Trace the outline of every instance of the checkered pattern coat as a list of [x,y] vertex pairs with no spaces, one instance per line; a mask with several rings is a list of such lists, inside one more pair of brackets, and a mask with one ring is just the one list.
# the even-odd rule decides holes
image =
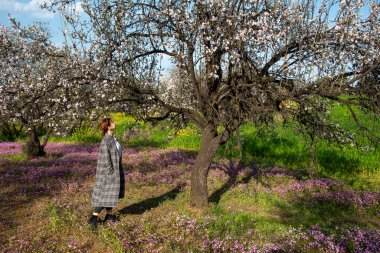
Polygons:
[[124,172],[122,166],[122,160],[119,156],[114,137],[110,134],[106,133],[102,140],[99,148],[99,152],[96,173],[96,180],[92,196],[92,205],[95,207],[117,207],[118,199],[124,197],[125,189],[125,183]]

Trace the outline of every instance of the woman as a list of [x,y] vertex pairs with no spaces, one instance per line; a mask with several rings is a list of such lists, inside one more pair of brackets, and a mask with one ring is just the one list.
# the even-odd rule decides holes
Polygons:
[[103,209],[106,209],[107,213],[104,221],[116,221],[116,216],[112,214],[112,208],[117,206],[119,199],[124,197],[125,189],[125,183],[124,172],[122,166],[122,150],[121,146],[114,136],[113,133],[115,126],[114,122],[110,118],[106,118],[100,121],[99,126],[103,136],[103,138],[100,144],[96,173],[96,180],[92,196],[92,204],[94,208],[93,213],[88,222],[91,226],[96,227],[99,221],[98,216]]

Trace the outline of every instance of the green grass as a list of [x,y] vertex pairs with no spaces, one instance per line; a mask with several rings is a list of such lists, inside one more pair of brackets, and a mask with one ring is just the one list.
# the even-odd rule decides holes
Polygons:
[[15,154],[13,155],[0,155],[0,158],[4,158],[11,161],[16,162],[18,162],[23,161],[27,159],[27,155],[23,154]]
[[52,203],[48,203],[45,208],[45,214],[49,221],[49,226],[51,230],[54,234],[59,232],[67,226],[67,216],[63,212],[63,210],[56,205]]
[[[246,164],[254,162],[262,166],[273,165],[278,165],[293,169],[310,169],[322,175],[342,180],[359,189],[372,189],[379,185],[380,149],[371,145],[367,137],[362,135],[351,116],[348,108],[342,105],[336,105],[331,111],[329,118],[352,133],[356,133],[356,137],[361,147],[341,147],[336,144],[321,140],[315,140],[315,155],[313,155],[311,147],[307,138],[290,127],[285,127],[278,123],[273,131],[260,133],[256,127],[249,123],[244,124],[239,130],[239,135],[236,135],[218,149],[216,158],[227,158],[241,161]],[[185,150],[198,151],[200,143],[200,132],[191,122],[186,128],[179,130],[173,128],[166,122],[160,122],[153,127],[151,123],[137,122],[133,117],[120,113],[115,113],[111,115],[116,123],[115,136],[127,147],[177,148]],[[52,137],[50,141],[63,141],[85,143],[100,143],[101,137],[96,125],[88,123],[78,127],[70,137]],[[352,108],[358,114],[358,119],[376,135],[379,136],[380,125],[376,117],[361,112],[356,108]],[[24,159],[20,155],[11,159]]]
[[263,165],[271,165],[275,164],[290,167],[288,168],[306,167],[309,163],[311,156],[305,147],[305,141],[301,136],[295,135],[292,129],[285,129],[278,127],[275,129],[279,132],[276,137],[268,133],[260,136],[257,134],[257,130],[254,126],[247,124],[240,129],[240,134],[242,139],[242,161],[247,162],[256,161]]
[[[13,208],[21,215],[17,218],[27,217],[26,213],[33,214],[41,228],[37,230],[32,224],[26,234],[33,234],[36,229],[39,233],[31,239],[31,248],[35,250],[42,248],[41,244],[47,242],[48,249],[55,252],[64,252],[72,241],[85,252],[125,252],[124,243],[130,239],[140,246],[134,238],[164,238],[169,234],[171,238],[182,236],[189,238],[186,244],[165,240],[159,245],[164,252],[201,252],[198,247],[191,248],[192,240],[203,240],[198,236],[188,235],[185,229],[176,227],[176,219],[170,220],[173,212],[196,220],[211,238],[224,238],[230,236],[244,240],[262,243],[281,241],[288,229],[302,227],[308,229],[317,223],[326,228],[358,226],[378,229],[379,220],[378,209],[361,210],[351,206],[340,205],[332,201],[318,202],[307,192],[297,193],[282,196],[268,189],[278,186],[290,184],[295,179],[288,177],[253,177],[247,182],[241,182],[228,188],[219,198],[218,202],[211,202],[210,207],[203,210],[195,210],[189,206],[190,186],[186,186],[182,191],[176,191],[174,185],[156,184],[150,185],[145,182],[128,185],[126,198],[119,202],[121,210],[125,209],[125,214],[121,215],[121,225],[126,228],[117,230],[111,225],[101,226],[97,232],[88,229],[86,222],[91,212],[91,190],[93,179],[87,180],[81,191],[72,193],[64,191],[47,199],[43,198],[31,200],[32,211],[22,205],[23,195],[18,196],[20,204],[11,208],[3,208],[9,217],[13,217]],[[332,178],[347,183],[347,189],[368,190],[380,190],[380,152],[378,147],[368,152],[352,147],[343,147],[321,140],[315,142],[316,156],[314,160],[307,139],[301,134],[290,128],[285,128],[278,124],[273,130],[276,134],[265,132],[259,135],[257,128],[248,123],[239,128],[239,141],[236,136],[218,149],[216,159],[229,158],[247,164],[254,162],[261,166],[280,165],[293,170],[306,171],[302,179],[307,179],[308,172],[314,172],[319,176]],[[200,132],[191,124],[179,131],[174,129],[166,122],[160,122],[154,127],[148,123],[136,122],[132,117],[121,114],[112,114],[117,126],[115,133],[118,139],[127,147],[178,148],[192,152],[199,150]],[[95,126],[85,125],[80,127],[68,138],[53,137],[50,141],[64,141],[84,143],[98,143],[102,138]],[[348,118],[347,107],[335,107],[331,113],[337,123],[343,125],[352,132],[358,131],[353,121]],[[16,155],[0,156],[18,164],[23,163],[44,166],[43,162],[35,164],[27,160],[25,155]],[[221,179],[209,177],[210,196],[224,185]],[[378,122],[372,120],[371,116],[360,114],[360,119],[376,133]],[[363,146],[370,145],[367,137],[358,137]],[[10,187],[0,192],[4,196],[14,188]],[[160,217],[165,217],[170,221],[167,225],[163,220],[158,221]],[[23,222],[30,222],[28,217]],[[116,231],[124,231],[119,235]],[[144,209],[144,214],[138,211]],[[185,165],[184,170],[190,169]],[[140,248],[144,245],[142,240]],[[34,182],[30,182],[32,188]]]
[[[17,187],[24,188],[21,172],[13,183],[6,184],[4,189],[0,187],[0,195],[4,196],[10,194],[14,195],[9,206],[4,206],[4,218],[17,220],[18,225],[17,229],[7,228],[5,238],[17,238],[13,245],[21,246],[23,237],[28,244],[24,252],[41,252],[45,251],[58,252],[127,252],[150,252],[142,249],[150,248],[149,243],[158,252],[215,252],[211,249],[202,251],[200,246],[204,240],[203,236],[207,235],[210,240],[223,240],[233,244],[235,240],[253,242],[257,245],[291,240],[285,233],[291,228],[301,228],[310,229],[315,223],[324,228],[346,227],[357,226],[378,229],[379,216],[376,210],[361,209],[353,206],[340,205],[332,201],[319,202],[313,199],[311,192],[292,192],[281,197],[273,188],[282,186],[286,187],[297,180],[290,176],[277,177],[270,175],[252,176],[248,181],[240,180],[246,176],[240,173],[236,183],[222,194],[218,203],[212,202],[209,207],[200,210],[191,207],[189,203],[191,187],[187,186],[180,190],[174,184],[170,184],[141,181],[129,181],[126,188],[126,197],[120,201],[118,207],[120,222],[116,224],[101,224],[97,230],[90,229],[86,223],[91,214],[91,193],[94,181],[93,177],[77,179],[75,187],[62,188],[59,192],[48,192],[48,196],[42,195],[14,194]],[[219,190],[226,183],[226,177],[222,177],[215,173],[209,173],[209,195]],[[29,182],[30,187],[26,188],[26,193],[40,183],[50,187],[56,184],[57,179],[40,182]],[[23,165],[45,166],[44,162],[26,160]],[[73,174],[61,179],[67,180],[68,185],[74,181]],[[161,168],[152,167],[147,173],[157,173]],[[136,147],[134,151],[144,155],[148,153]],[[46,157],[42,159],[68,159],[63,157]],[[198,227],[195,232],[191,228],[194,220]],[[306,252],[304,248],[300,248],[299,252]],[[263,157],[256,153],[256,159]],[[303,179],[310,179],[302,174]],[[130,169],[138,170],[138,166]],[[298,161],[291,161],[296,165]],[[350,186],[343,186],[350,190]],[[104,211],[100,216],[104,218]],[[275,144],[271,148],[276,149]],[[278,152],[284,149],[279,148]]]
[[210,212],[215,218],[209,223],[209,232],[213,235],[218,235],[224,237],[227,235],[233,235],[239,237],[247,235],[248,230],[253,228],[256,226],[256,222],[254,214],[245,212],[238,212],[229,210],[220,205],[214,205],[210,208]]
[[112,250],[112,252],[118,253],[122,253],[124,252],[122,243],[120,241],[117,234],[106,227],[102,228],[101,228],[99,232],[99,239],[103,241],[107,244],[109,245]]

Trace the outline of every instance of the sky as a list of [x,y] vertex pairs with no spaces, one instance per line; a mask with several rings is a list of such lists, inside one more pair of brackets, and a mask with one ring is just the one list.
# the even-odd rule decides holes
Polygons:
[[[20,22],[22,26],[26,26],[31,24],[34,22],[42,22],[46,24],[50,31],[52,36],[52,42],[57,45],[61,45],[64,41],[63,31],[65,30],[64,22],[64,18],[57,12],[53,13],[46,10],[44,10],[39,7],[45,0],[0,0],[0,24],[8,26],[10,23],[9,19],[9,15],[13,18]],[[166,58],[164,58],[162,63],[164,68],[163,73],[167,74],[173,66],[170,60]],[[83,11],[80,6],[81,2],[76,0],[75,10],[80,13],[84,12]]]
[[[48,0],[0,0],[0,24],[6,25],[10,24],[8,17],[9,14],[10,16],[21,22],[22,25],[27,25],[31,24],[36,21],[46,23],[50,29],[52,33],[52,38],[54,42],[59,43],[63,42],[63,37],[62,33],[63,29],[63,19],[61,15],[57,12],[53,13],[46,10],[41,9],[39,6],[45,1],[50,1]],[[81,2],[78,0],[76,2],[76,12],[82,13],[83,11],[80,6]],[[365,8],[363,13],[368,14],[368,8]],[[333,13],[336,12],[337,5],[332,10]]]
[[[26,26],[31,24],[36,21],[45,23],[51,32],[53,44],[61,45],[64,40],[63,31],[65,30],[64,23],[64,18],[57,12],[53,13],[46,10],[41,9],[39,6],[45,1],[50,1],[48,0],[0,0],[0,24],[8,26],[10,24],[8,16],[10,16],[14,18],[22,24],[22,26]],[[171,61],[164,56],[163,62],[164,72],[169,71],[172,66]],[[83,11],[80,5],[82,0],[76,0],[75,8],[77,12],[82,13]],[[333,7],[331,15],[337,11],[337,6]],[[364,14],[368,14],[368,9],[364,9]]]
[[[10,24],[9,19],[9,15],[13,18],[20,22],[22,26],[30,25],[34,22],[42,22],[46,24],[51,32],[53,42],[59,44],[63,42],[63,19],[61,15],[57,12],[53,13],[46,10],[44,10],[39,7],[45,0],[0,0],[0,24],[6,25],[8,26]],[[80,2],[78,1],[76,6],[80,6]]]

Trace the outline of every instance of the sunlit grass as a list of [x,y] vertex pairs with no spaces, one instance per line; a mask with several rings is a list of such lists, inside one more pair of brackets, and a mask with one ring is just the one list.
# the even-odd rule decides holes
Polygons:
[[[244,242],[256,245],[263,245],[291,240],[292,236],[286,233],[292,228],[310,229],[317,223],[324,229],[337,227],[342,228],[356,226],[375,229],[379,219],[378,208],[376,204],[369,208],[352,205],[342,205],[334,200],[318,201],[313,194],[320,192],[330,193],[353,189],[349,184],[325,189],[320,187],[299,189],[298,183],[316,179],[305,172],[294,174],[294,170],[285,169],[267,174],[269,168],[261,166],[258,174],[246,174],[250,171],[248,167],[237,176],[236,182],[228,186],[222,193],[218,192],[229,181],[229,176],[215,167],[209,173],[209,186],[210,206],[200,210],[189,205],[191,188],[189,184],[181,188],[177,186],[178,174],[171,172],[176,171],[180,173],[181,183],[187,183],[190,178],[190,164],[194,157],[192,151],[179,154],[190,157],[186,160],[176,160],[178,153],[161,165],[156,166],[164,156],[172,153],[171,149],[143,149],[139,147],[124,153],[124,161],[127,174],[142,171],[142,177],[127,177],[125,198],[120,201],[117,210],[121,222],[100,224],[97,230],[90,229],[86,223],[92,212],[91,201],[91,194],[95,177],[94,172],[96,165],[96,145],[77,145],[60,143],[52,145],[49,151],[60,155],[12,164],[0,172],[1,196],[12,195],[8,202],[1,202],[4,207],[3,217],[18,223],[6,228],[6,237],[0,232],[2,238],[7,238],[6,242],[1,241],[7,248],[22,247],[25,252],[146,252],[150,251],[167,252],[215,252],[212,247],[227,247],[232,252],[241,252],[236,249],[235,242],[241,246]],[[282,196],[278,191],[284,188],[292,189]],[[301,252],[307,250],[301,241],[299,247]],[[105,213],[101,212],[100,218],[104,219]],[[71,172],[66,174],[66,165]],[[26,180],[31,176],[35,180]]]
[[1,155],[0,153],[0,158],[6,159],[11,161],[18,162],[23,161],[27,159],[27,155],[25,154],[17,154],[5,155]]
[[[322,175],[344,180],[358,189],[373,189],[379,185],[380,152],[379,148],[371,146],[367,138],[361,136],[355,123],[347,107],[342,105],[334,107],[330,114],[330,118],[336,123],[344,127],[352,133],[356,133],[360,146],[356,147],[345,146],[341,147],[336,144],[320,140],[315,140],[315,153],[314,156],[308,138],[289,127],[283,127],[279,122],[272,133],[266,132],[258,133],[257,128],[247,122],[239,130],[239,135],[235,135],[231,140],[218,149],[216,158],[229,158],[246,163],[255,162],[262,166],[279,165],[292,169],[311,169]],[[115,135],[123,142],[124,146],[133,147],[176,148],[192,151],[198,151],[200,143],[200,131],[192,123],[183,129],[174,129],[165,122],[160,122],[153,127],[150,123],[137,122],[133,117],[120,113],[111,114],[117,125]],[[98,143],[102,137],[95,126],[84,126],[77,129],[70,138],[53,138],[52,141],[66,141],[86,143]],[[352,108],[358,115],[358,119],[375,134],[379,135],[379,122],[375,117],[361,113],[358,109]]]
[[[244,124],[230,141],[218,149],[215,162],[230,159],[248,166],[253,163],[260,168],[277,165],[298,173],[298,179],[288,176],[256,175],[243,182],[244,175],[239,175],[235,184],[226,185],[227,175],[210,174],[208,181],[209,185],[210,207],[199,210],[190,206],[190,185],[180,189],[173,183],[159,183],[153,173],[163,173],[162,168],[150,160],[157,150],[171,151],[177,149],[184,150],[193,157],[200,144],[200,132],[192,123],[183,129],[175,129],[166,122],[161,122],[154,126],[149,123],[138,122],[132,117],[119,113],[111,115],[117,126],[115,134],[124,147],[136,151],[141,162],[133,166],[134,158],[124,160],[127,172],[141,170],[144,176],[141,181],[127,181],[126,197],[119,202],[120,222],[116,225],[102,224],[97,232],[88,228],[86,222],[91,212],[91,192],[94,178],[79,172],[63,173],[62,167],[52,179],[44,174],[35,180],[25,181],[29,171],[13,169],[17,166],[38,167],[46,171],[58,169],[57,164],[51,167],[52,161],[65,159],[65,151],[56,151],[37,161],[31,161],[21,153],[0,156],[6,165],[0,172],[0,177],[9,178],[9,174],[18,179],[0,189],[0,196],[14,196],[16,205],[4,209],[7,217],[17,214],[14,219],[27,225],[24,230],[8,229],[7,246],[27,244],[24,251],[39,252],[47,251],[56,252],[141,252],[150,245],[157,250],[164,252],[213,252],[212,247],[203,250],[199,247],[205,240],[202,236],[208,236],[208,244],[215,240],[238,240],[252,242],[258,245],[287,240],[286,231],[292,228],[310,229],[317,223],[324,229],[347,228],[354,226],[378,230],[379,219],[378,204],[368,208],[345,205],[334,200],[318,201],[313,194],[313,190],[291,191],[282,195],[275,190],[288,187],[299,181],[324,177],[345,183],[341,188],[330,188],[328,192],[351,190],[358,192],[380,190],[380,150],[372,146],[365,137],[358,137],[362,148],[343,147],[321,140],[315,142],[315,157],[312,152],[307,138],[294,130],[278,124],[274,130],[277,134],[266,132],[259,134],[257,128],[249,123]],[[87,124],[80,127],[68,138],[53,137],[50,142],[95,143],[96,148],[102,137],[96,125]],[[354,123],[349,117],[348,109],[341,106],[333,109],[331,116],[335,121],[352,132],[358,131]],[[372,116],[359,113],[359,117],[376,135],[380,124]],[[94,150],[91,159],[84,165],[77,161],[67,168],[72,170],[85,167],[87,171],[96,168]],[[190,179],[190,165],[186,163],[170,169],[186,173],[186,180]],[[190,225],[179,225],[193,220],[200,226],[198,235]],[[80,154],[85,157],[90,155],[86,148]],[[299,252],[304,252],[305,248],[300,244]],[[73,155],[78,155],[78,151],[72,151]],[[40,229],[33,228],[36,223]],[[225,190],[218,193],[224,186]]]

